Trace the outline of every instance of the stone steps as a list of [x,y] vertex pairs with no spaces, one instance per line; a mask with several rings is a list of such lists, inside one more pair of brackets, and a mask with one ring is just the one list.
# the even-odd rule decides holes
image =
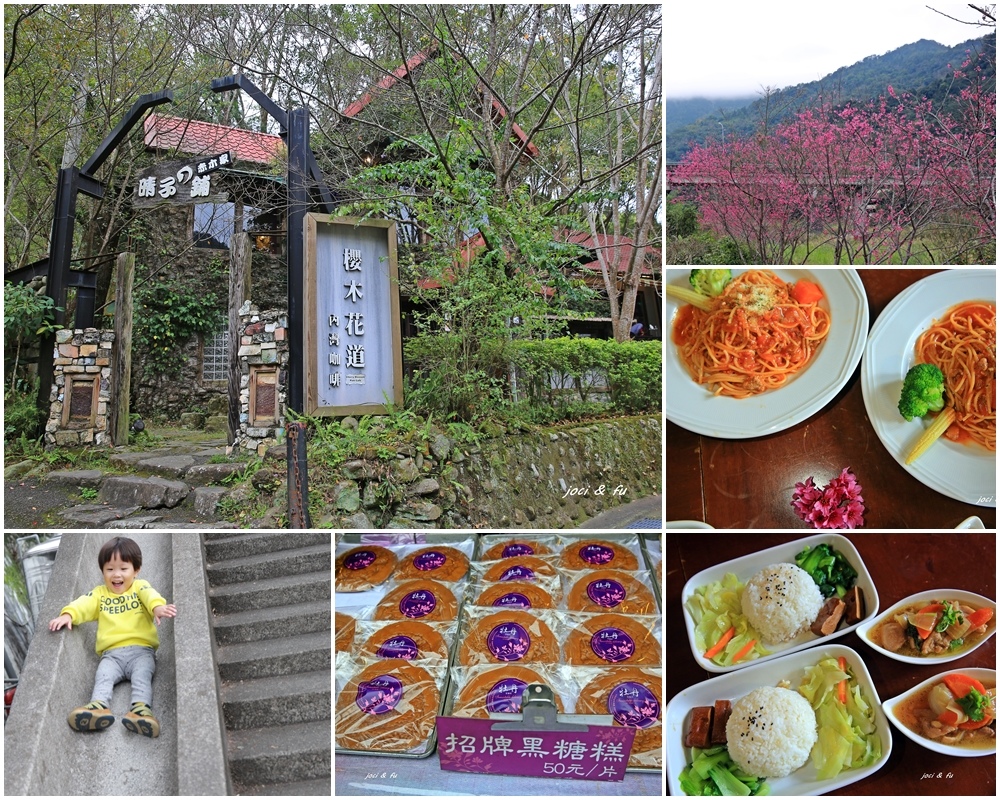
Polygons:
[[203,532],[223,713],[226,726],[228,764],[234,791],[239,794],[331,795],[331,663],[331,598],[332,534],[311,532],[242,532],[207,530]]

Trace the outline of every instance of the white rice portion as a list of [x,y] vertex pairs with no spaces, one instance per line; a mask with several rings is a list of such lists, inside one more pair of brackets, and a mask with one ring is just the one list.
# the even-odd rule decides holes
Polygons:
[[804,765],[817,738],[817,724],[815,715],[808,701],[794,690],[772,687],[763,687],[754,690],[734,703],[726,728],[729,754],[744,772],[757,777],[784,777]]
[[755,574],[745,585],[741,598],[742,610],[750,623],[767,643],[780,643],[791,640],[801,631],[809,627],[819,614],[824,602],[823,596],[810,575],[795,564],[779,563],[767,567]]

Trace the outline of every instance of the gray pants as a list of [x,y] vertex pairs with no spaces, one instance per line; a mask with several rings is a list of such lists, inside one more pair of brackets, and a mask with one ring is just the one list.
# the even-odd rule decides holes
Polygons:
[[97,668],[94,687],[91,699],[100,701],[109,707],[114,687],[119,682],[126,679],[131,681],[132,695],[132,703],[143,702],[152,706],[152,681],[155,670],[155,658],[153,648],[142,646],[126,646],[105,651]]

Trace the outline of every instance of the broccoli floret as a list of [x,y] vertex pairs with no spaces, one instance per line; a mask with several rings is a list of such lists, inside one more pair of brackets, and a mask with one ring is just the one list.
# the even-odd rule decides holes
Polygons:
[[940,369],[932,364],[921,363],[913,366],[905,376],[898,405],[899,412],[908,422],[917,417],[922,417],[930,411],[941,411],[944,407],[944,376]]
[[723,290],[725,286],[732,278],[731,269],[693,269],[689,277],[690,283],[696,292],[711,297],[719,296]]

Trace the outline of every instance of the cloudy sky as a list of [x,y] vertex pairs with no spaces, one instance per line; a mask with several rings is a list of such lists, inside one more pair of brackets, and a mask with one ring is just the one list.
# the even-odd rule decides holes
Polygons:
[[958,18],[972,22],[977,15],[964,2],[921,0],[835,0],[831,2],[810,2],[803,0],[763,0],[759,3],[736,0],[696,3],[685,0],[664,5],[665,91],[667,98],[742,96],[759,94],[762,86],[783,87],[819,79],[839,68],[925,38],[950,46],[985,34],[989,30],[957,23],[929,9],[927,5]]

